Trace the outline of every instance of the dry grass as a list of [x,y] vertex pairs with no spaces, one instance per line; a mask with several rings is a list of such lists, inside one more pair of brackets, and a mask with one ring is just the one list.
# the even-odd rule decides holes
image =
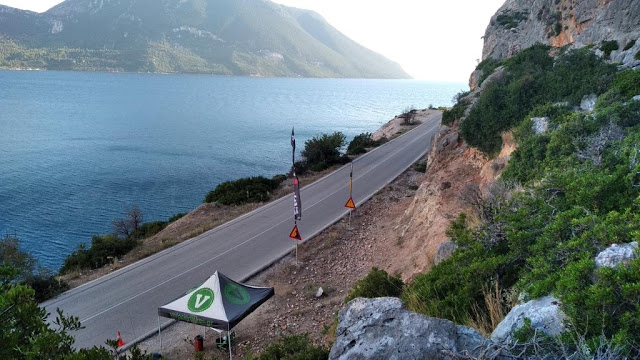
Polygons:
[[487,312],[481,310],[479,306],[475,306],[472,313],[469,317],[467,325],[477,330],[483,335],[488,337],[502,321],[510,309],[515,306],[515,302],[511,293],[500,288],[497,280],[490,285],[483,286],[483,295]]

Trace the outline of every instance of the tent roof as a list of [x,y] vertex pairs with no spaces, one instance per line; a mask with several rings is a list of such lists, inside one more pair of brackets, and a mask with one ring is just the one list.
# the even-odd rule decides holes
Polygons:
[[241,320],[274,295],[274,288],[250,286],[236,282],[217,271],[202,284],[181,297],[165,305],[158,308],[158,314],[161,316],[223,330],[229,330],[238,324]]

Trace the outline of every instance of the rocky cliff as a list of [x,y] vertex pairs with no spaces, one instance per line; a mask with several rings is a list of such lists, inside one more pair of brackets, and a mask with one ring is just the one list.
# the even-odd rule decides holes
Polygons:
[[638,66],[640,62],[635,56],[640,49],[640,42],[635,42],[640,36],[640,1],[634,0],[535,0],[531,1],[507,0],[492,18],[484,36],[483,59],[492,58],[498,60],[507,58],[536,43],[548,44],[558,48],[568,45],[579,47],[591,45],[602,48],[603,42],[616,41],[609,44],[611,60],[621,62],[628,66]]

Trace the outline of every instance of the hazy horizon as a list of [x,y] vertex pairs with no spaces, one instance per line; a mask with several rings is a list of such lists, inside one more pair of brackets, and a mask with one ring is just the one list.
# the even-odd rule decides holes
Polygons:
[[[482,55],[483,35],[491,17],[504,2],[504,0],[489,0],[481,3],[469,0],[454,0],[444,3],[424,3],[411,0],[403,0],[372,2],[361,0],[342,1],[336,0],[272,0],[276,3],[315,11],[322,15],[329,23],[347,36],[364,46],[400,64],[406,72],[416,79],[436,81],[466,82]],[[44,12],[63,1],[57,0],[0,0],[0,4],[38,12]]]

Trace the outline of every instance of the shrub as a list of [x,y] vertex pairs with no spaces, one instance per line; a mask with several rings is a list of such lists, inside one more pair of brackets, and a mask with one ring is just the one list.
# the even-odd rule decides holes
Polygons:
[[502,62],[491,58],[487,58],[479,63],[476,68],[476,70],[481,70],[482,74],[478,81],[478,86],[480,86],[484,81],[488,77],[500,66],[502,65]]
[[501,13],[496,17],[496,21],[499,25],[508,30],[512,29],[517,27],[520,22],[527,19],[529,13],[525,11],[521,12],[513,12],[508,10]]
[[617,41],[616,40],[613,40],[609,41],[603,41],[600,47],[600,50],[604,52],[606,58],[609,58],[612,52],[619,49],[619,45]]
[[634,59],[636,60],[640,60],[640,50],[634,55]]
[[371,139],[372,133],[362,133],[359,135],[355,136],[353,140],[349,144],[347,148],[347,155],[356,155],[361,154],[366,152],[366,148],[375,147],[380,145],[382,142],[381,140],[375,141]]
[[631,41],[626,44],[623,50],[624,51],[626,51],[630,49],[636,44],[636,40],[635,39]]
[[413,166],[414,170],[418,172],[425,173],[426,173],[427,167],[427,162],[425,161],[419,161],[421,162],[416,162]]
[[215,202],[226,205],[239,205],[247,203],[260,202],[268,201],[270,197],[271,192],[277,189],[280,183],[278,180],[268,179],[261,176],[255,177],[243,178],[232,181],[226,181],[217,185],[215,189],[209,192],[205,198],[204,202],[207,203]]
[[315,346],[309,338],[309,334],[304,334],[300,335],[294,335],[280,338],[274,343],[268,345],[266,349],[257,355],[247,357],[251,360],[325,360],[329,357],[329,352],[320,346]]
[[588,49],[573,50],[559,56],[555,63],[548,53],[549,46],[535,45],[505,61],[505,76],[502,81],[496,82],[487,86],[466,119],[460,124],[460,133],[467,143],[479,149],[490,156],[496,154],[502,146],[501,133],[517,126],[534,107],[541,104],[567,100],[572,104],[578,104],[584,96],[593,93],[600,94],[608,90],[617,68],[613,65],[607,64],[596,56]]
[[390,276],[386,271],[373,267],[366,277],[357,281],[353,288],[347,296],[344,302],[347,302],[358,297],[368,298],[385,297],[397,297],[401,295],[403,287],[403,281],[397,276]]
[[346,143],[346,138],[344,134],[340,132],[335,132],[332,134],[324,134],[315,137],[305,142],[305,147],[302,154],[310,170],[315,171],[321,171],[335,164],[344,163],[349,160],[341,156],[340,150]]
[[5,235],[0,241],[0,262],[1,266],[5,267],[9,266],[15,270],[14,279],[17,282],[28,286],[35,290],[35,301],[42,302],[59,294],[69,289],[68,284],[61,280],[58,280],[50,270],[38,266],[38,261],[30,254],[20,249],[20,240],[15,236]]
[[121,239],[114,235],[109,234],[107,235],[94,235],[92,239],[91,246],[87,249],[83,243],[79,244],[77,249],[66,258],[60,271],[61,275],[73,270],[86,269],[95,269],[110,263],[115,259],[126,254],[138,245],[138,241],[132,238]]
[[442,124],[449,125],[458,120],[462,118],[467,107],[466,103],[458,102],[451,109],[447,109],[443,111],[442,120]]
[[513,180],[523,184],[538,178],[541,173],[541,168],[546,156],[547,146],[550,139],[546,136],[534,136],[526,139],[512,154],[508,164],[501,178],[507,180]]

